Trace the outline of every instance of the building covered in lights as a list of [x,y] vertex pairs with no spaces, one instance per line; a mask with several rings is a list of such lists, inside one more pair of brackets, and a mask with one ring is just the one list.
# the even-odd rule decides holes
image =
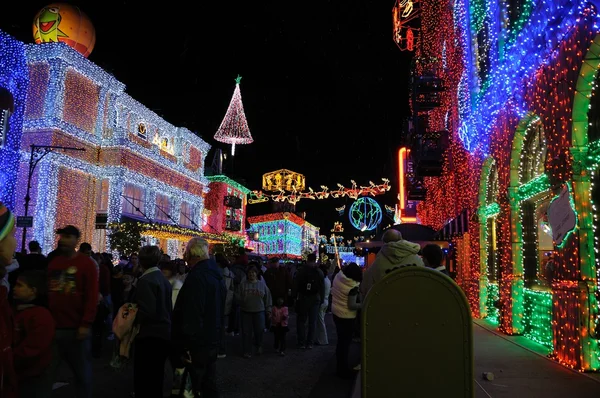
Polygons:
[[[221,239],[218,234],[204,232],[204,198],[209,190],[209,182],[204,175],[204,159],[211,146],[187,129],[173,126],[125,93],[125,85],[66,45],[59,42],[35,45],[25,45],[28,84],[26,102],[14,104],[16,110],[23,108],[22,136],[10,119],[7,142],[13,144],[17,139],[21,162],[16,168],[17,179],[14,209],[17,215],[23,215],[31,153],[36,158],[43,157],[38,163],[31,180],[29,215],[33,217],[33,226],[27,230],[27,241],[34,239],[40,242],[45,253],[54,248],[56,228],[68,224],[76,225],[81,231],[83,240],[92,243],[94,250],[103,251],[107,249],[106,225],[127,220],[142,223],[148,242],[159,244],[164,251],[175,257],[180,257],[183,244],[193,236],[203,236],[215,242]],[[48,151],[42,147],[31,151],[31,145],[61,147]],[[23,101],[24,96],[16,94],[14,99]],[[4,187],[3,195],[11,195]]]
[[20,156],[20,144],[22,132],[22,126],[29,76],[25,49],[25,45],[0,31],[0,59],[2,63],[0,70],[0,191],[0,201],[11,208],[15,206],[15,192],[17,172]]
[[250,225],[249,232],[257,235],[249,244],[255,253],[269,257],[279,257],[285,259],[300,259],[309,252],[317,252],[319,240],[318,232],[318,228],[307,222],[301,217],[293,213],[282,212],[256,216],[247,218]]
[[456,280],[466,293],[474,316],[485,319],[507,334],[524,336],[546,347],[551,356],[566,366],[587,371],[600,369],[598,294],[598,222],[596,204],[600,199],[598,169],[600,162],[600,95],[596,90],[600,57],[600,33],[597,4],[580,1],[546,0],[531,2],[425,0],[420,3],[421,35],[416,45],[411,98],[414,115],[410,137],[410,154],[413,165],[408,198],[418,200],[418,219],[451,241],[457,268]]
[[204,212],[205,222],[203,228],[205,232],[215,234],[225,234],[233,238],[241,240],[245,244],[247,240],[245,228],[247,203],[247,196],[250,190],[234,180],[224,175],[215,175],[211,176],[207,176],[210,190],[206,196]]

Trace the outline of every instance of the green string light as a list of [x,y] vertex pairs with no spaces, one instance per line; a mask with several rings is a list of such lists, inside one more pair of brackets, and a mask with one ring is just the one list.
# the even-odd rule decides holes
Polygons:
[[520,32],[525,25],[529,21],[534,5],[534,0],[528,0],[522,5],[522,9],[518,19],[511,24],[509,33],[508,35],[507,44],[513,44],[517,39]]
[[517,196],[516,198],[518,202],[526,201],[537,195],[546,191],[551,187],[549,179],[545,173],[539,176],[520,186],[517,191]]
[[552,296],[551,292],[534,290],[526,288],[524,290],[524,323],[525,327],[524,332],[524,336],[531,340],[551,349],[553,349],[552,309]]
[[479,215],[482,219],[486,219],[488,218],[497,216],[500,212],[500,207],[498,203],[494,202],[480,209],[479,214]]
[[487,286],[487,290],[488,292],[486,305],[487,309],[487,316],[484,318],[494,325],[499,325],[499,321],[500,313],[497,307],[497,303],[499,299],[499,291],[498,284],[494,283],[489,283]]

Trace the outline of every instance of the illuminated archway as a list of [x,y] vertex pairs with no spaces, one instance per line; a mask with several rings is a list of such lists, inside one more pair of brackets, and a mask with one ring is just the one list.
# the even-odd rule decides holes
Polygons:
[[[511,272],[512,332],[519,335],[525,331],[525,325],[523,321],[524,307],[524,291],[525,279],[536,279],[539,265],[538,241],[537,230],[538,220],[536,216],[537,202],[529,200],[548,191],[549,187],[545,173],[546,143],[540,118],[536,114],[528,113],[518,125],[514,135],[511,153],[510,164],[509,196],[511,231],[511,258],[512,268]],[[523,259],[527,258],[528,263],[526,268]]]
[[494,253],[490,253],[490,244],[495,247],[495,219],[499,212],[499,206],[495,199],[498,193],[498,187],[497,183],[498,177],[495,159],[490,156],[483,162],[479,187],[478,204],[478,212],[480,227],[480,266],[479,289],[479,297],[480,317],[487,318],[496,323],[498,322],[498,317],[497,310],[491,309],[491,304],[498,299],[498,284],[490,285],[490,261],[495,265]]
[[594,94],[594,88],[597,84],[598,70],[600,66],[600,33],[595,38],[585,56],[580,71],[573,100],[572,129],[573,182],[574,201],[578,219],[580,283],[585,283],[585,287],[580,291],[579,298],[582,329],[581,336],[581,367],[585,369],[596,370],[600,367],[598,341],[598,336],[594,336],[598,314],[598,307],[595,293],[598,289],[597,268],[597,257],[595,251],[595,236],[593,227],[595,220],[594,204],[592,200],[593,175],[599,172],[600,142],[595,136],[590,141],[589,132],[589,114],[591,103]]

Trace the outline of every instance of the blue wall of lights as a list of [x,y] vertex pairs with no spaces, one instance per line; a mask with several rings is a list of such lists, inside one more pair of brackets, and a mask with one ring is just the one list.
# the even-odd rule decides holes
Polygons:
[[9,97],[12,96],[13,109],[9,112],[0,108],[0,200],[10,208],[14,210],[15,202],[15,188],[19,159],[19,150],[21,142],[23,119],[27,89],[29,78],[24,44],[14,39],[0,30],[0,91],[2,91],[2,105],[10,101]]
[[[489,133],[494,125],[508,109],[520,119],[530,111],[524,98],[527,87],[534,82],[533,75],[541,66],[550,61],[571,28],[576,25],[583,9],[589,3],[585,1],[561,0],[546,0],[525,2],[520,18],[509,30],[503,30],[499,23],[490,23],[490,21],[500,21],[499,15],[507,15],[508,11],[505,2],[476,0],[469,2],[468,14],[465,10],[465,1],[457,1],[455,9],[455,24],[459,25],[467,48],[485,28],[485,46],[490,51],[487,56],[483,54],[475,54],[465,51],[464,58],[465,67],[458,93],[459,101],[460,126],[458,134],[466,149],[470,152],[485,156],[489,154],[490,138]],[[485,56],[488,72],[484,78],[477,76],[478,64]],[[536,18],[530,18],[531,12],[535,11]]]

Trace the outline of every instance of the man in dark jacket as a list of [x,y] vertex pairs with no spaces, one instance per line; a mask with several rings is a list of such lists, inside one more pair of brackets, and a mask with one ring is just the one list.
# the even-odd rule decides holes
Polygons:
[[282,298],[286,304],[292,288],[292,278],[290,273],[284,264],[280,264],[278,258],[271,258],[268,263],[268,268],[263,277],[272,295],[273,303],[277,303],[277,299]]
[[425,266],[436,270],[448,276],[449,276],[449,273],[444,264],[442,264],[443,258],[443,252],[439,245],[433,244],[429,244],[424,247],[422,251],[422,255],[424,262]]
[[[239,251],[238,256],[230,268],[233,275],[233,288],[236,292],[242,280],[246,277],[246,269],[248,265],[248,257],[245,252],[244,248],[240,248]],[[241,315],[239,303],[234,299],[232,304],[232,308],[229,314],[227,333],[238,335]]]
[[222,274],[215,262],[209,258],[208,242],[201,238],[194,238],[189,241],[184,254],[184,259],[192,269],[189,273],[179,293],[173,315],[173,340],[178,351],[183,353],[186,360],[190,363],[188,367],[194,392],[198,396],[209,398],[219,396],[215,379],[220,329],[222,324],[223,308],[226,298],[226,289]]
[[[295,290],[297,297],[296,311],[297,313],[297,328],[298,346],[302,349],[307,348],[312,350],[315,334],[316,324],[320,305],[324,303],[324,292],[325,288],[324,281],[324,275],[321,270],[316,266],[316,253],[310,253],[307,258],[307,264],[298,270],[295,282]],[[308,337],[306,334],[306,323],[308,320]]]
[[172,287],[157,266],[161,258],[161,253],[159,248],[155,246],[144,246],[140,251],[139,255],[140,267],[144,271],[137,284],[134,302],[138,305],[138,312],[136,316],[136,322],[141,326],[135,341],[134,370],[134,388],[136,397],[151,397],[162,398],[164,369],[166,360],[170,351],[171,329],[172,295]]

